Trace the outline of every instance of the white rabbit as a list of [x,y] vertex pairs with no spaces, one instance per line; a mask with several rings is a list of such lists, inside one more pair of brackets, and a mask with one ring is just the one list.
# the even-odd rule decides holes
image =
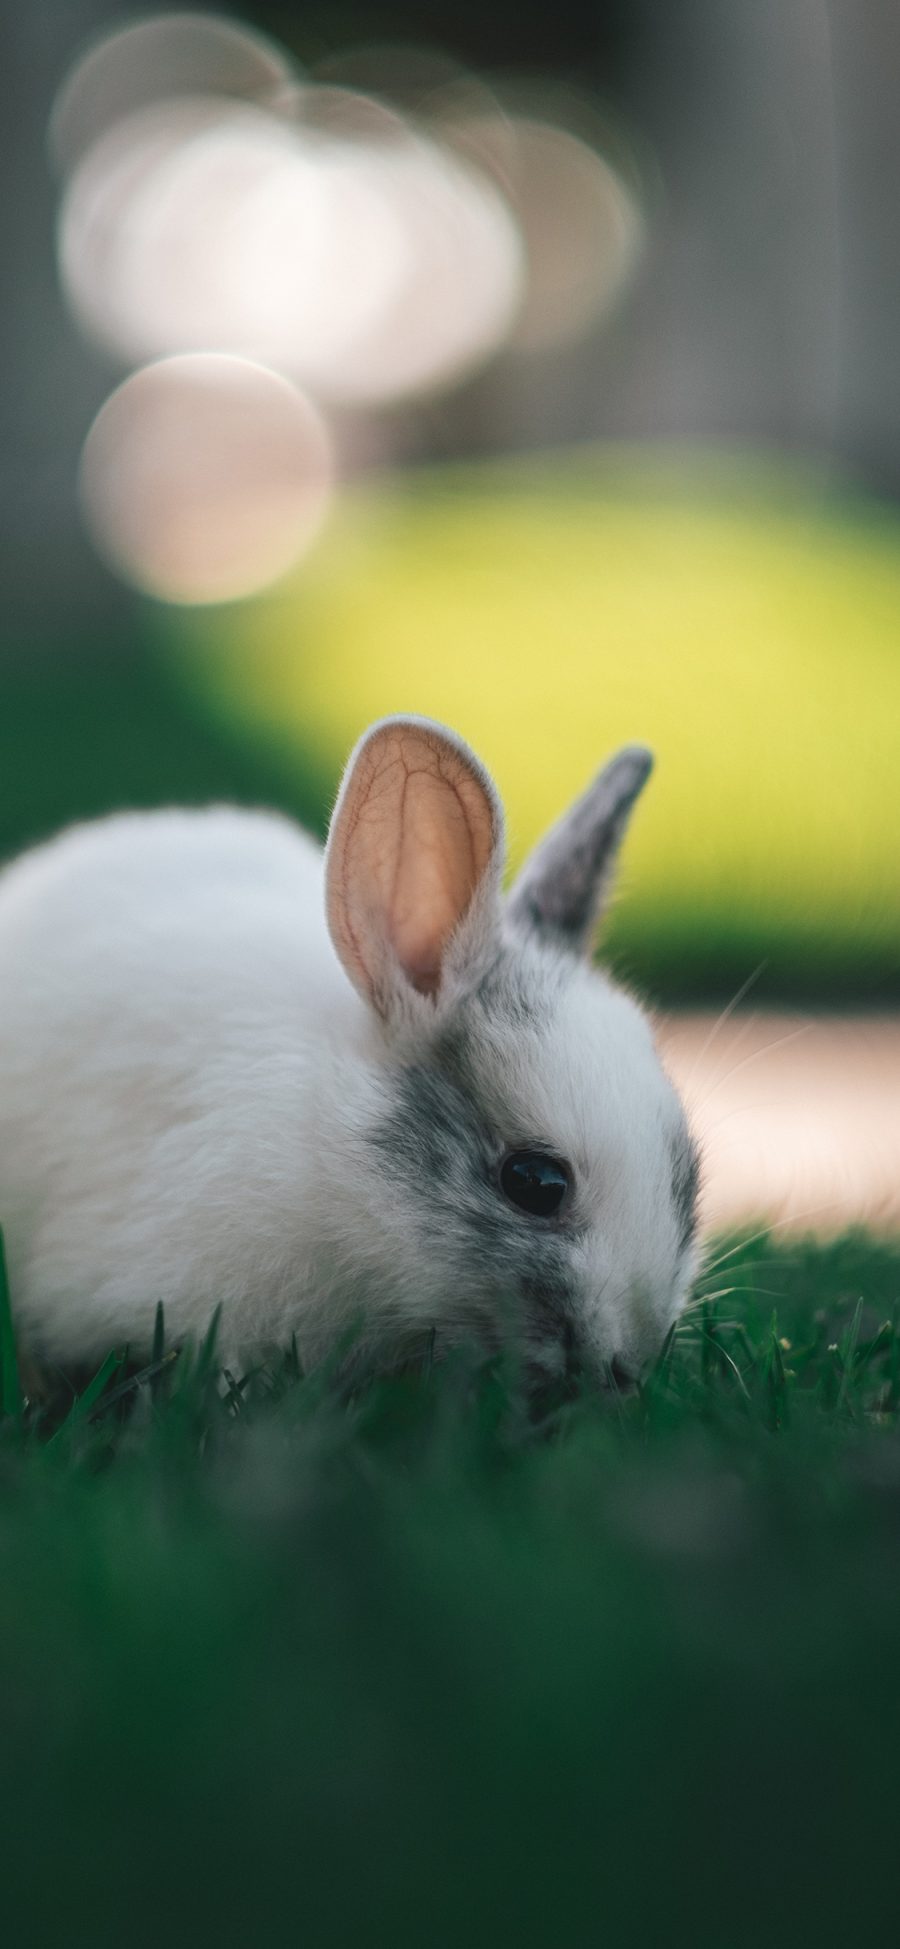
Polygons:
[[460,738],[425,719],[401,716],[375,724],[352,752],[324,855],[308,835],[278,815],[224,807],[123,814],[73,828],[17,860],[0,877],[0,1202],[17,1328],[24,1351],[39,1364],[81,1365],[126,1342],[138,1357],[149,1348],[158,1300],[171,1338],[202,1333],[220,1304],[222,1355],[236,1364],[295,1335],[302,1358],[315,1358],[357,1322],[372,1358],[403,1358],[434,1334],[437,1346],[471,1334],[491,1345],[511,1323],[539,1371],[563,1373],[575,1359],[629,1377],[654,1353],[681,1307],[693,1274],[697,1155],[641,1008],[589,962],[593,932],[628,815],[653,761],[641,747],[621,751],[544,841],[503,899],[503,815],[492,781]]

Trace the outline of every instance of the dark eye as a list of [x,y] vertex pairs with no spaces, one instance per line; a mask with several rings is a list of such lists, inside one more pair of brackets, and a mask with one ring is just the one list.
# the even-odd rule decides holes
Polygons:
[[540,1152],[523,1150],[510,1153],[500,1168],[500,1187],[511,1203],[531,1215],[546,1217],[551,1216],[559,1210],[571,1182],[571,1173],[568,1166],[559,1159]]

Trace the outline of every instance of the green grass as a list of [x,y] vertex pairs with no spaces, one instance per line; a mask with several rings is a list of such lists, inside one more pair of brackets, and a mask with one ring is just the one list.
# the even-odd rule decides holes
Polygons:
[[223,1390],[212,1345],[171,1355],[159,1333],[149,1374],[136,1381],[115,1352],[89,1388],[48,1415],[26,1401],[0,1286],[0,1925],[9,1944],[75,1943],[708,1944],[723,1949],[880,1939],[890,1917],[900,1793],[900,1245],[856,1234],[830,1245],[743,1241],[700,1283],[721,1295],[694,1308],[639,1395],[623,1399],[583,1395],[529,1414],[510,1357],[485,1365],[464,1352],[427,1372],[346,1388],[327,1370],[303,1376],[292,1359]]

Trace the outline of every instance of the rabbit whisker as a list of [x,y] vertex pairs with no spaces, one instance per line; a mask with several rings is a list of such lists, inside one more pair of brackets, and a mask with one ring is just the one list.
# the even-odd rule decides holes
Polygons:
[[742,1238],[729,1249],[710,1262],[703,1268],[703,1272],[712,1272],[755,1242],[771,1233],[799,1223],[803,1220],[834,1208],[835,1198],[830,1198],[796,1213],[789,1213],[779,1220],[768,1222],[748,1237]]
[[768,965],[768,956],[755,968],[738,989],[717,1018],[695,1058],[690,1072],[683,1087],[688,1090],[699,1066],[720,1031]]
[[695,1113],[699,1115],[717,1092],[746,1068],[778,1049],[784,1047],[809,1034],[816,1026],[815,1022],[809,1021],[787,1032],[748,1054],[714,1082],[695,1106]]

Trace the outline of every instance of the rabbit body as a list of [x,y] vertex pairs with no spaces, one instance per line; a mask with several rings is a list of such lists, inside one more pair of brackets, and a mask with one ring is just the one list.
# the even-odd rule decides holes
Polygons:
[[[304,1358],[316,1358],[343,1329],[362,1324],[367,1345],[397,1354],[425,1333],[495,1332],[509,1302],[537,1347],[578,1344],[638,1367],[677,1313],[692,1269],[692,1162],[681,1106],[661,1070],[640,1008],[533,921],[541,902],[526,874],[518,906],[499,907],[499,811],[487,777],[451,734],[404,719],[402,764],[426,751],[423,791],[436,792],[437,820],[404,790],[387,897],[379,894],[399,732],[391,719],[356,765],[330,844],[331,895],[320,847],[286,818],[234,808],[123,814],[73,829],[15,862],[0,877],[0,1201],[17,1327],[25,1350],[40,1363],[83,1364],[126,1342],[138,1357],[150,1347],[157,1302],[163,1301],[169,1337],[201,1334],[221,1306],[220,1348],[234,1364],[295,1335]],[[560,1219],[516,1210],[498,1187],[503,1159],[516,1144],[572,1158],[573,1189]],[[403,860],[424,851],[428,863],[406,898]],[[481,831],[474,781],[488,805]],[[459,806],[473,822],[459,839]]]
[[216,808],[119,816],[74,830],[17,861],[0,879],[0,1204],[18,1320],[38,1355],[59,1362],[97,1357],[112,1344],[148,1345],[158,1299],[174,1336],[204,1329],[216,1304],[223,1307],[223,1342],[290,1338],[317,1255],[315,1215],[326,1195],[329,1141],[347,1091],[341,1073],[352,1062],[357,1085],[370,1074],[374,1026],[336,964],[323,915],[321,850],[299,829],[272,815]]

